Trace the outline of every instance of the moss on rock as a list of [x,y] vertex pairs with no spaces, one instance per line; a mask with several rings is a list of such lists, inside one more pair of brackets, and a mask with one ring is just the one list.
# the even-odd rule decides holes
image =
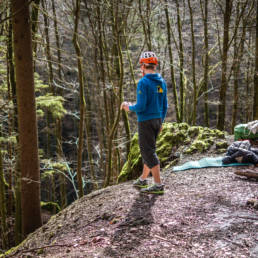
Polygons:
[[184,152],[185,154],[189,154],[197,152],[201,152],[201,153],[205,151],[209,148],[210,144],[209,145],[208,141],[204,140],[202,141],[197,139],[197,140],[194,141],[189,148],[185,151]]
[[57,213],[61,210],[59,205],[57,203],[53,202],[47,202],[41,201],[41,208],[44,210],[46,210],[52,213]]
[[136,132],[131,141],[130,149],[130,153],[129,154],[128,159],[124,165],[120,173],[118,178],[118,182],[124,182],[128,180],[132,179],[136,177],[135,174],[139,175],[139,171],[141,171],[143,166],[142,163],[142,159],[140,153],[140,149],[138,143],[138,132],[137,134]]
[[216,149],[227,149],[228,145],[227,141],[220,141],[216,143]]
[[225,153],[227,150],[228,146],[228,142],[225,140],[220,141],[216,142],[216,152],[219,153]]
[[[177,163],[179,159],[172,154],[176,151],[182,151],[186,154],[190,154],[198,152],[204,152],[209,150],[211,146],[213,146],[217,139],[225,139],[225,133],[220,131],[216,129],[211,129],[206,127],[196,126],[190,126],[186,123],[164,123],[163,128],[157,139],[157,154],[160,161],[161,167],[173,166]],[[139,147],[138,142],[138,132],[133,137],[131,142],[130,153],[128,159],[124,165],[122,169],[118,178],[118,182],[123,182],[132,179],[137,178],[141,173],[143,165]]]

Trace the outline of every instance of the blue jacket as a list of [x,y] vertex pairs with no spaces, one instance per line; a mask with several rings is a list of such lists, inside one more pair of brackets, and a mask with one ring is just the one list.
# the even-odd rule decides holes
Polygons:
[[138,82],[137,89],[137,101],[135,105],[129,106],[129,110],[136,112],[138,122],[140,122],[156,118],[161,118],[163,123],[166,116],[168,104],[167,106],[167,87],[165,81],[160,74],[156,73],[154,74],[147,74]]

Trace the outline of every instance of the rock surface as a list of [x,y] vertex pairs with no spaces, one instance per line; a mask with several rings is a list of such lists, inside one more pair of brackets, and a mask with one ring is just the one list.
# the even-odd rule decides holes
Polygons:
[[[257,252],[258,236],[258,211],[251,207],[246,205],[247,200],[258,196],[257,189],[258,182],[240,178],[234,174],[235,167],[219,168],[195,169],[174,173],[171,168],[162,172],[162,179],[165,184],[165,194],[160,196],[144,195],[132,187],[132,181],[112,186],[92,193],[75,202],[65,209],[52,217],[49,222],[32,234],[15,250],[5,257],[254,257]],[[192,155],[191,159],[196,160],[205,156]],[[186,155],[180,163],[189,159]]]

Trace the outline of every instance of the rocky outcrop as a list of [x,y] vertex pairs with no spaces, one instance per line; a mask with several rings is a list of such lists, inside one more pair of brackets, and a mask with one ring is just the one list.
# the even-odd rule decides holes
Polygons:
[[[225,132],[220,131],[216,129],[211,129],[206,127],[196,126],[191,126],[186,123],[164,123],[163,128],[158,138],[157,143],[157,153],[159,157],[162,168],[170,167],[178,163],[182,154],[186,155],[190,155],[197,152],[201,153],[209,151],[211,149],[217,153],[221,153],[226,152],[228,145],[227,141],[225,139]],[[130,153],[127,161],[124,165],[120,174],[118,178],[118,182],[123,182],[132,179],[136,178],[140,175],[142,168],[142,159],[140,154],[140,150],[138,144],[138,134],[136,133],[133,137],[131,142]]]

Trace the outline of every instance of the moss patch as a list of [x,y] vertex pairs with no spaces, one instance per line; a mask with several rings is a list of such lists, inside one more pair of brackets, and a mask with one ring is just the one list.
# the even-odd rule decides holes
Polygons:
[[54,214],[59,212],[61,210],[59,205],[57,203],[53,202],[45,202],[41,201],[41,207],[42,209],[50,212]]
[[[159,135],[157,141],[157,154],[159,158],[160,162],[162,168],[175,165],[179,159],[173,154],[176,152],[187,154],[190,154],[198,152],[203,152],[208,151],[219,139],[222,146],[218,148],[216,144],[216,149],[225,149],[226,141],[222,141],[225,137],[225,132],[220,131],[216,129],[211,129],[206,127],[194,126],[190,126],[186,123],[164,123],[162,132]],[[118,178],[118,182],[122,182],[136,178],[140,175],[143,167],[142,160],[138,143],[138,132],[133,137],[131,142],[130,153],[127,161],[124,165],[122,169]]]

